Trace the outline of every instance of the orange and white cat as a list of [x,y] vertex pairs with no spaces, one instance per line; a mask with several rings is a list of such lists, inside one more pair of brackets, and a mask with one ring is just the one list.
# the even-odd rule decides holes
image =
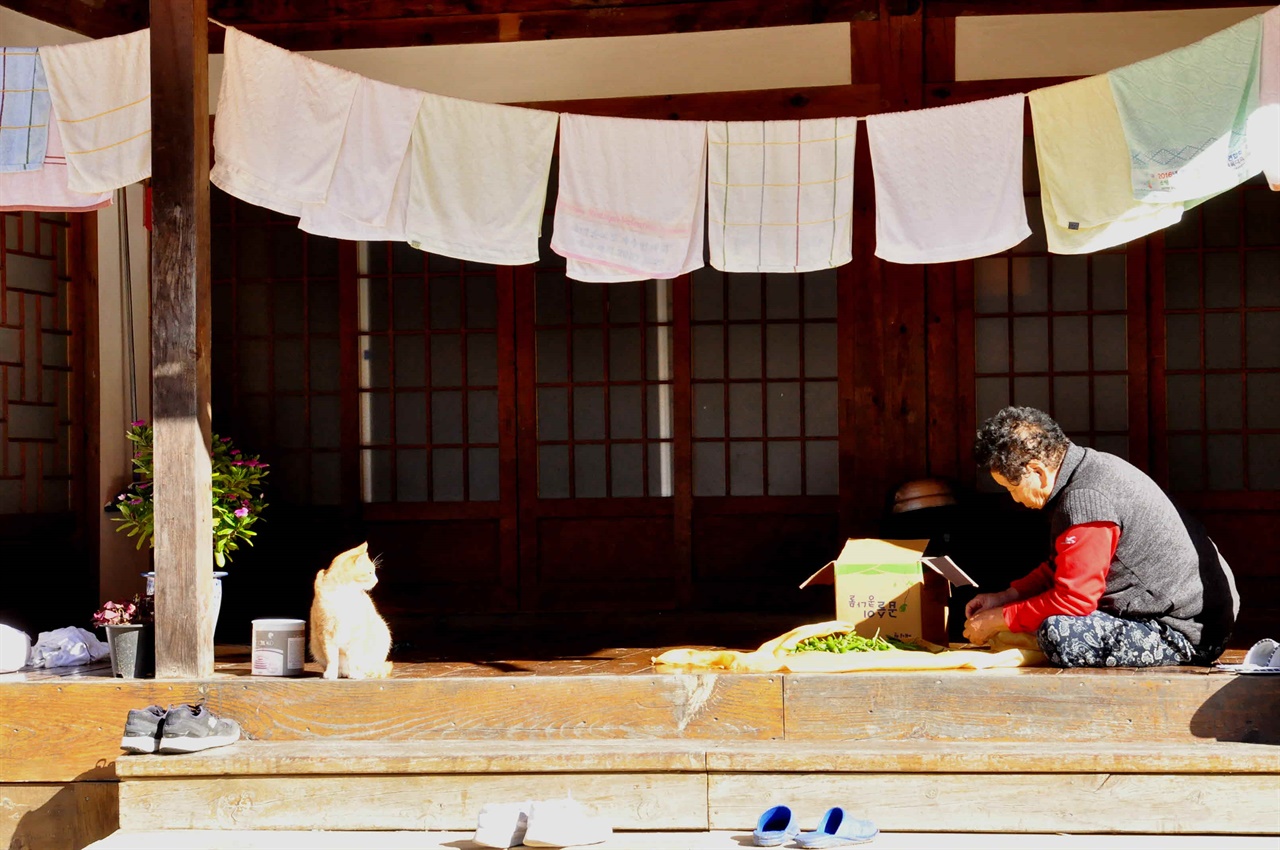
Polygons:
[[377,611],[368,593],[377,583],[376,564],[367,554],[368,543],[364,543],[335,557],[328,568],[317,573],[314,585],[315,593],[310,616],[310,651],[315,660],[324,665],[323,678],[332,679],[343,677],[352,679],[385,678],[391,674],[392,664],[388,659],[391,645],[389,627]]

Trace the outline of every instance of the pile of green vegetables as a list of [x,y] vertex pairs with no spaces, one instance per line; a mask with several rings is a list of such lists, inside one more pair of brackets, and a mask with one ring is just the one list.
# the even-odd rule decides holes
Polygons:
[[916,651],[922,651],[922,647],[892,638],[884,638],[877,635],[868,639],[852,632],[833,634],[809,638],[799,642],[791,651],[795,653],[817,651],[837,653],[883,651],[894,649]]

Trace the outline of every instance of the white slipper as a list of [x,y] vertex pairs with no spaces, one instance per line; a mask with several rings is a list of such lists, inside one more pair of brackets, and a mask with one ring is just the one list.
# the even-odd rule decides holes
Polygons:
[[491,848],[508,848],[520,845],[525,837],[531,804],[528,800],[523,802],[487,804],[483,805],[479,812],[477,826],[473,841],[480,846]]
[[525,845],[533,847],[563,847],[596,844],[609,840],[613,830],[603,818],[589,814],[582,804],[572,799],[534,801],[529,811],[527,832],[524,838]]

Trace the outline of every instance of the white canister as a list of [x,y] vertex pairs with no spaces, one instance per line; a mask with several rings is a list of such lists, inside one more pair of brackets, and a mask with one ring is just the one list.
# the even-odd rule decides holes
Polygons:
[[252,623],[252,674],[267,676],[297,676],[302,674],[305,658],[305,621],[298,619],[254,619]]

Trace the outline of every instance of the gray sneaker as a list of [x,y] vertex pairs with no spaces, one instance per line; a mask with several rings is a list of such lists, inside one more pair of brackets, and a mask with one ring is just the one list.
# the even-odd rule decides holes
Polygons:
[[130,753],[141,754],[155,753],[158,749],[162,734],[162,729],[166,715],[165,709],[153,704],[144,709],[131,709],[128,713],[123,736],[121,740],[121,748]]
[[190,753],[234,743],[241,737],[241,730],[238,724],[233,720],[219,718],[203,706],[179,705],[169,709],[164,720],[159,746],[159,753]]

